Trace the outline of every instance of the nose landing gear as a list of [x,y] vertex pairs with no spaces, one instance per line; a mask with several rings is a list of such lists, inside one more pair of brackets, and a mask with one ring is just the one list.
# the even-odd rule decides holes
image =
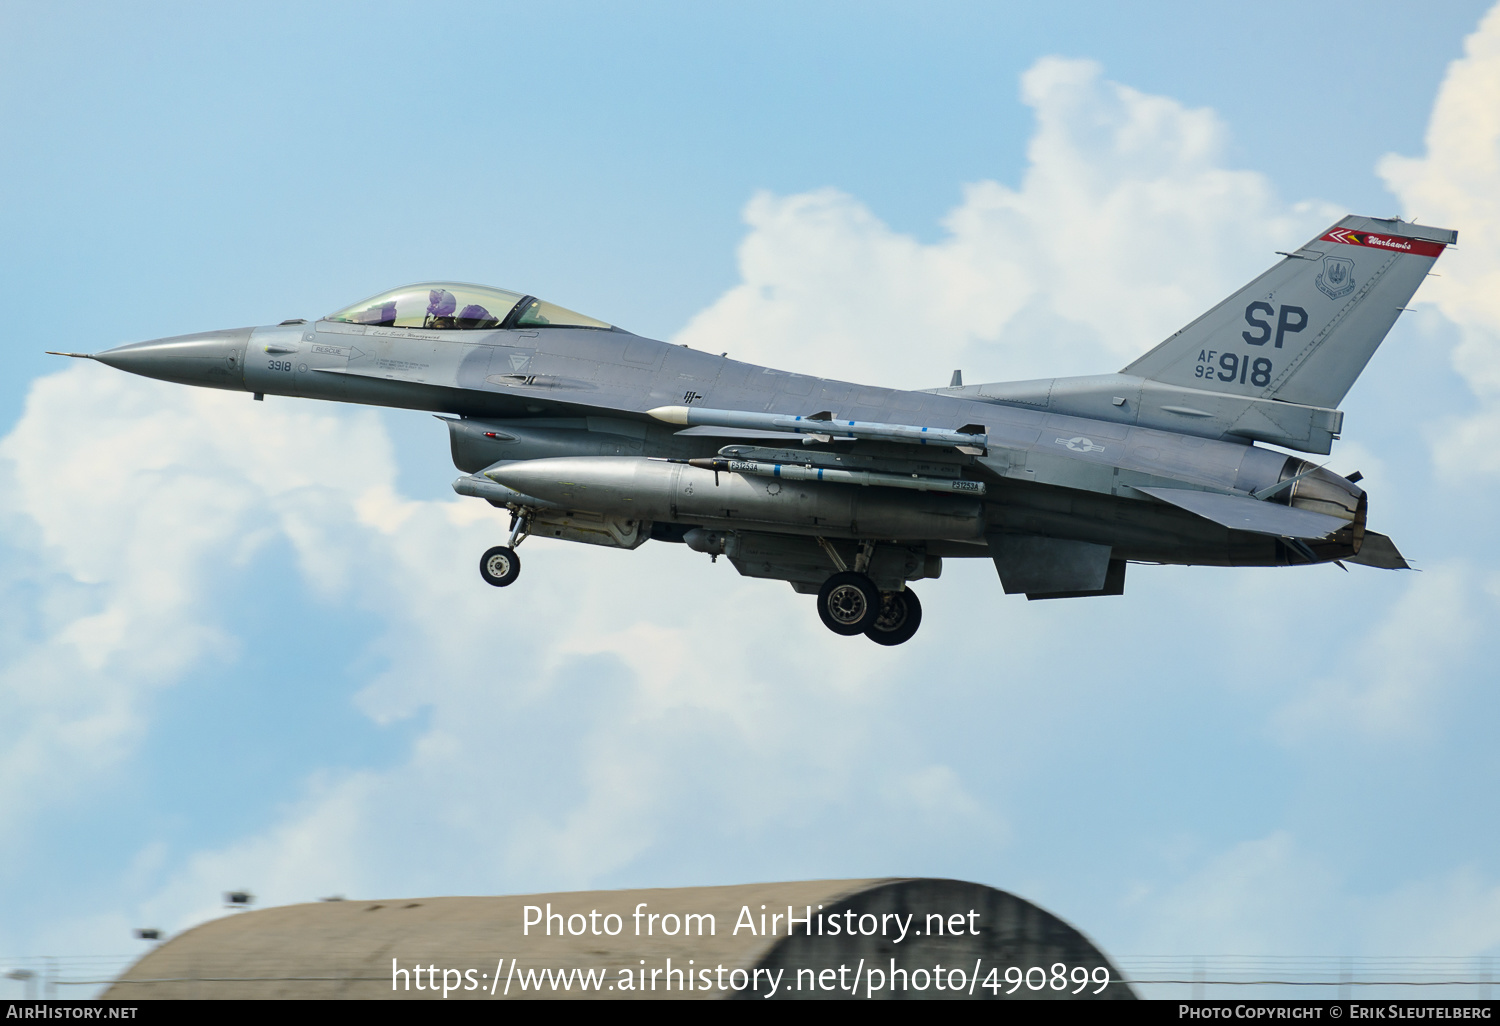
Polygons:
[[521,565],[516,549],[529,534],[530,522],[526,513],[522,511],[512,515],[510,539],[508,545],[492,547],[484,552],[480,562],[480,573],[485,582],[496,587],[505,587],[514,582],[519,576]]
[[520,561],[514,549],[506,546],[496,546],[485,551],[480,562],[480,572],[486,583],[496,587],[504,587],[514,582],[520,574]]

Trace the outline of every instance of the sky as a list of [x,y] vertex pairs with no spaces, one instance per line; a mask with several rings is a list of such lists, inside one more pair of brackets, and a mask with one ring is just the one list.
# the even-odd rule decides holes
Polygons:
[[[1500,568],[1491,512],[1500,488],[1500,9],[1458,0],[1440,5],[964,4],[823,3],[693,4],[0,4],[0,273],[9,284],[0,385],[0,959],[130,953],[135,926],[175,932],[221,914],[221,892],[245,887],[262,903],[873,876],[955,876],[1010,890],[1071,921],[1112,955],[1500,956],[1500,815],[1496,815]],[[662,542],[629,553],[534,539],[516,586],[491,590],[475,572],[478,554],[502,538],[504,514],[455,494],[444,429],[427,415],[179,387],[42,354],[325,313],[404,282],[450,278],[527,291],[645,334],[773,366],[899,387],[1115,371],[1346,212],[1416,219],[1461,233],[1351,393],[1331,469],[1365,474],[1372,528],[1391,535],[1420,571],[1133,567],[1124,598],[1034,603],[1003,595],[990,563],[954,560],[917,588],[927,615],[915,641],[893,650],[826,632],[807,597]]]

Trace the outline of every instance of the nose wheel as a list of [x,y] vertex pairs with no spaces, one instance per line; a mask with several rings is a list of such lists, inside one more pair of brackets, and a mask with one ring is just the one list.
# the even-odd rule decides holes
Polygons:
[[512,514],[511,533],[508,545],[492,547],[484,552],[480,561],[480,573],[485,582],[496,587],[505,587],[514,582],[519,576],[521,565],[516,549],[529,534],[530,520],[524,511]]
[[506,546],[496,546],[487,550],[483,555],[480,562],[480,572],[486,583],[496,587],[504,587],[514,582],[519,575],[520,569],[519,557],[513,548]]

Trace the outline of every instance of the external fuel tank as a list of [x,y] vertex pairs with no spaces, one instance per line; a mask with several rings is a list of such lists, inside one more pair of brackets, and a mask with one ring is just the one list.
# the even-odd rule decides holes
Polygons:
[[629,457],[574,457],[520,462],[488,468],[483,475],[502,485],[560,506],[641,520],[712,525],[763,524],[802,534],[865,538],[978,539],[984,531],[982,502],[970,497],[851,485],[759,478],[698,468],[679,462]]

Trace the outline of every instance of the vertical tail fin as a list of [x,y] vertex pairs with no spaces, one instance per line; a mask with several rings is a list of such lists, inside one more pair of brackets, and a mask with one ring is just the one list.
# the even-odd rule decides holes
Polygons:
[[1125,368],[1122,373],[1173,386],[1333,409],[1338,406],[1445,247],[1456,242],[1457,232],[1391,220],[1348,216]]

